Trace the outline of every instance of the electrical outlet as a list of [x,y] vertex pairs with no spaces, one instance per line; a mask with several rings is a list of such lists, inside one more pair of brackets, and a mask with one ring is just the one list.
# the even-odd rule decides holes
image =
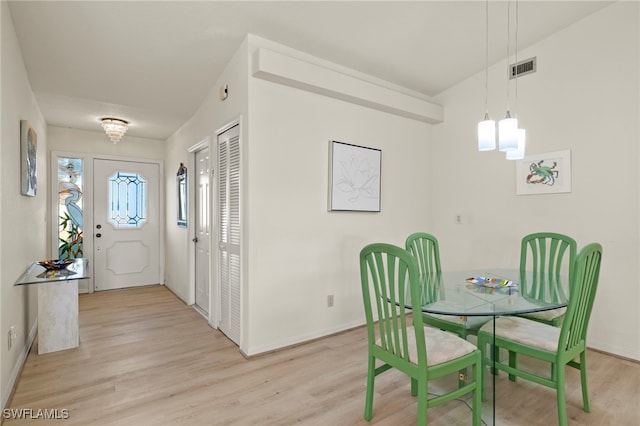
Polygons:
[[333,307],[334,305],[334,295],[328,295],[327,298],[327,307]]

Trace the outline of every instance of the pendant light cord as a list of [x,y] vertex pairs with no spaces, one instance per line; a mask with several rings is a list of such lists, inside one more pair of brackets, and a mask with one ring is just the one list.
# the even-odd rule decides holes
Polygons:
[[485,25],[486,23],[485,32],[485,108],[486,106],[485,120],[488,119],[488,81],[489,49],[489,0],[486,0],[485,5],[485,16],[486,20]]
[[510,53],[510,11],[511,1],[509,0],[507,3],[507,53],[506,51],[508,76],[507,81],[507,89],[506,93],[507,97],[507,118],[511,117],[510,116],[509,106],[510,98],[510,67],[509,63]]
[[518,50],[518,38],[519,16],[519,2],[520,1],[516,0],[515,23],[515,68],[515,99],[515,115],[517,118],[518,108]]

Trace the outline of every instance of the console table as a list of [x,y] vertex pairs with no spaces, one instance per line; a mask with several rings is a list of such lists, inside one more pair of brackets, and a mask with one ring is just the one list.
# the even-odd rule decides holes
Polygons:
[[73,263],[64,269],[47,270],[37,262],[32,263],[20,277],[14,285],[37,285],[38,309],[38,354],[41,354],[79,347],[78,295],[78,280],[89,278],[88,271],[88,261],[84,259],[74,259]]

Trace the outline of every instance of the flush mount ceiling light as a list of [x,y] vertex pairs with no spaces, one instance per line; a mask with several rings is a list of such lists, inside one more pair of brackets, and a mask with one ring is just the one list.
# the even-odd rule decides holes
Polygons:
[[122,119],[106,117],[101,119],[102,126],[104,130],[109,138],[114,144],[118,143],[126,132],[128,128],[128,122]]

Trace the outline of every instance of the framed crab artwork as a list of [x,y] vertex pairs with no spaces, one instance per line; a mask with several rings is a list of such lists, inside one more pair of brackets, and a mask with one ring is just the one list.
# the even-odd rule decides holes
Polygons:
[[554,152],[527,156],[523,159],[516,162],[516,195],[522,195],[544,194],[555,193],[564,193],[571,192],[571,154],[570,150],[565,150]]

